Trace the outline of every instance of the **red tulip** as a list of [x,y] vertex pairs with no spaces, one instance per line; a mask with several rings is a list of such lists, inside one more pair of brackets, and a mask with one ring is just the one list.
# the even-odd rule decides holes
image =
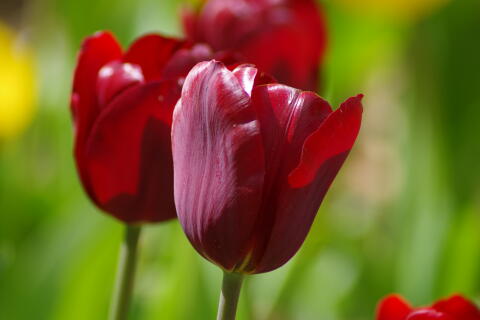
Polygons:
[[246,273],[258,273],[270,271],[283,265],[295,254],[305,239],[324,196],[352,147],[360,127],[362,110],[361,95],[349,99],[334,113],[327,102],[312,92],[305,92],[279,84],[266,84],[268,77],[259,76],[256,68],[249,65],[242,65],[230,72],[220,61],[201,62],[192,69],[187,78],[173,116],[172,139],[174,166],[174,192],[178,216],[186,234],[198,252],[227,271]]
[[480,310],[471,302],[459,295],[455,295],[447,299],[441,300],[428,307],[413,308],[398,295],[390,295],[381,301],[378,307],[377,314],[377,320],[480,320]]
[[207,43],[217,50],[234,50],[240,52],[245,58],[246,62],[253,63],[261,70],[274,76],[279,82],[302,89],[316,91],[318,84],[318,68],[324,56],[327,41],[326,24],[324,14],[313,0],[209,0],[197,11],[185,11],[184,18],[184,29],[188,38],[196,42],[203,42]]
[[75,127],[75,143],[74,152],[79,175],[86,191],[97,206],[124,222],[133,223],[162,221],[176,216],[173,195],[173,171],[170,134],[173,108],[180,95],[183,79],[191,68],[198,62],[213,57],[209,49],[203,45],[191,46],[182,41],[162,37],[158,35],[147,35],[138,40],[124,53],[113,35],[107,32],[99,32],[86,39],[79,54],[77,66],[75,72],[71,105]]

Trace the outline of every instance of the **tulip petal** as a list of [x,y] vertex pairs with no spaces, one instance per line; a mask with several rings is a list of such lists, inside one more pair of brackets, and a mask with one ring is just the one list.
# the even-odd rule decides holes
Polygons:
[[265,172],[264,163],[264,155],[258,120],[247,95],[238,80],[222,63],[211,61],[200,63],[194,67],[187,77],[182,92],[182,97],[176,107],[173,118],[172,139],[174,166],[174,176],[175,201],[179,219],[186,234],[195,248],[205,257],[213,261],[225,269],[232,270],[245,261],[248,245],[260,205]]
[[478,308],[472,303],[459,295],[455,295],[447,299],[441,300],[434,304],[432,308],[436,310],[449,315],[456,319],[469,320],[480,320],[480,312]]
[[195,9],[188,5],[181,8],[180,17],[183,30],[185,35],[187,35],[189,39],[195,42],[205,42],[203,41],[199,41],[200,37],[198,33],[199,29],[197,26],[198,22],[198,18]]
[[234,50],[246,56],[245,62],[255,63],[259,69],[269,73],[282,83],[306,90],[316,90],[318,81],[318,68],[323,59],[327,40],[325,17],[315,1],[311,0],[250,1],[246,0],[208,0],[197,15],[191,10],[184,12],[183,19],[184,28],[188,37],[197,42],[205,42],[211,45],[215,50]]
[[240,83],[245,92],[250,96],[251,96],[253,87],[254,86],[258,71],[254,66],[248,65],[240,65],[232,71],[232,72],[238,80]]
[[[289,138],[290,149],[284,153],[283,158],[290,159],[283,166],[277,179],[282,179],[275,182],[276,189],[269,192],[271,198],[265,201],[268,205],[266,210],[271,210],[270,230],[266,248],[255,272],[265,272],[275,269],[287,262],[301,246],[312,224],[318,209],[325,195],[347,156],[356,138],[360,127],[362,108],[360,101],[362,96],[348,99],[337,111],[329,113],[327,118],[320,116],[298,118],[298,129],[295,123],[296,117],[293,117],[287,131],[287,137],[299,137],[295,139]],[[297,109],[304,109],[316,101],[318,105],[322,105],[322,99],[312,99],[297,105]],[[307,119],[316,118],[323,120],[316,122],[317,128],[311,125],[307,126]],[[266,143],[267,151],[270,144]],[[315,113],[322,114],[319,110]],[[301,157],[295,156],[300,154],[301,149]],[[267,174],[272,170],[268,169]]]
[[262,19],[261,12],[267,6],[259,1],[239,0],[210,0],[205,2],[204,6],[196,19],[190,12],[184,15],[185,30],[189,38],[197,42],[205,42],[209,44],[216,50],[237,49],[247,35],[251,34],[257,31],[266,22]]
[[364,95],[359,95],[349,99],[337,110],[330,115],[325,121],[305,142],[300,163],[290,175],[289,181],[293,188],[300,188],[312,182],[323,163],[336,156],[348,152],[352,147],[360,129],[362,110],[361,100]]
[[207,45],[201,44],[197,44],[190,48],[183,48],[176,51],[174,55],[170,58],[168,62],[164,67],[162,75],[164,79],[184,78],[193,67],[198,63],[204,61],[210,60],[213,55],[212,50]]
[[175,52],[180,49],[185,45],[185,42],[176,39],[163,37],[155,34],[149,34],[140,38],[134,42],[125,54],[123,61],[132,63],[138,65],[142,68],[143,74],[146,81],[157,80],[161,80],[163,73],[163,69]]
[[315,48],[313,48],[311,39],[306,38],[303,30],[298,30],[289,26],[273,28],[271,31],[262,33],[238,49],[247,59],[256,65],[260,70],[264,70],[271,74],[281,83],[307,90],[317,91],[319,57],[312,59],[311,51]]
[[267,167],[263,202],[260,219],[258,220],[256,230],[255,249],[252,255],[251,269],[246,268],[246,272],[265,272],[277,268],[289,260],[299,248],[306,236],[322,198],[319,193],[327,191],[315,185],[308,189],[292,190],[288,182],[288,176],[292,169],[298,164],[303,144],[306,138],[319,127],[331,112],[329,104],[312,92],[303,92],[286,86],[273,84],[275,85],[258,86],[253,90],[252,100],[259,116],[265,149]]
[[[452,317],[444,313],[428,308],[422,308],[424,309],[420,309],[413,312],[404,319],[409,320],[457,320],[456,318],[452,318]],[[463,320],[465,319],[461,318],[459,318]]]
[[99,70],[106,64],[117,59],[121,58],[122,52],[118,43],[112,34],[108,32],[99,32],[85,39],[78,57],[78,62],[74,76],[71,108],[75,125],[75,156],[79,174],[82,181],[88,194],[92,195],[90,186],[83,163],[84,163],[84,156],[85,144],[91,129],[99,112],[97,100],[96,87],[97,79]]
[[411,306],[402,298],[398,295],[389,295],[381,301],[377,308],[377,312],[376,320],[405,320],[412,310]]
[[214,59],[222,62],[230,69],[238,66],[240,57],[237,53],[229,51],[218,51],[214,53],[209,46],[202,44],[196,44],[193,46],[180,49],[171,57],[169,61],[164,67],[163,73],[162,75],[163,79],[172,79],[176,78],[182,82],[188,73],[197,63]]
[[294,17],[291,19],[297,23],[293,24],[302,29],[305,39],[310,39],[311,41],[310,60],[312,64],[319,63],[323,63],[323,59],[325,54],[328,40],[327,25],[327,18],[324,13],[322,8],[315,0],[290,0],[288,2]]
[[97,86],[97,91],[99,108],[105,107],[115,97],[127,88],[140,83],[144,81],[142,72],[138,66],[128,63],[122,63],[119,61],[115,61],[105,65],[98,73]]
[[73,90],[74,102],[72,105],[72,112],[77,126],[83,129],[82,123],[91,124],[98,111],[96,101],[96,83],[99,70],[106,64],[114,60],[121,58],[122,52],[121,48],[112,34],[108,32],[98,32],[84,40],[78,58],[77,66],[74,73]]
[[129,222],[161,221],[175,217],[175,209],[173,199],[173,167],[171,155],[170,127],[173,108],[180,94],[180,89],[176,82],[153,82],[143,85],[137,85],[128,89],[113,100],[100,115],[90,136],[87,146],[88,175],[91,180],[96,201],[99,206],[123,221]]
[[[279,16],[279,18],[273,18],[273,20],[281,20],[275,23],[272,21],[273,27],[258,34],[243,45],[239,51],[257,65],[260,70],[264,70],[270,73],[281,83],[305,90],[317,91],[317,87],[320,57],[325,48],[319,49],[319,42],[323,42],[325,36],[318,32],[314,37],[308,36],[314,30],[309,30],[305,28],[301,17],[296,17],[295,12],[283,12],[284,10],[277,10],[270,13],[273,16]],[[317,12],[314,7],[312,12]]]

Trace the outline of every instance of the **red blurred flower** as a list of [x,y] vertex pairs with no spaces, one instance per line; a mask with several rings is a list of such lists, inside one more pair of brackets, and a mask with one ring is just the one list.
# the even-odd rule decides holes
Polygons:
[[203,45],[190,46],[185,42],[156,35],[147,35],[139,39],[124,53],[113,35],[107,32],[99,32],[85,40],[78,57],[78,63],[75,71],[71,104],[75,128],[75,143],[74,152],[79,175],[86,191],[91,198],[100,208],[121,220],[130,223],[162,221],[176,216],[173,198],[173,173],[170,132],[173,108],[179,97],[184,77],[197,62],[213,58],[210,49]]
[[244,55],[246,62],[253,63],[261,70],[273,75],[279,82],[302,89],[316,91],[318,84],[318,68],[324,56],[327,40],[325,17],[318,7],[314,0],[209,0],[196,12],[192,10],[185,11],[184,18],[184,29],[187,37],[196,42],[203,42],[207,43],[217,50],[235,50]]
[[474,304],[463,297],[459,295],[455,295],[447,299],[440,300],[429,307],[413,308],[398,295],[390,295],[381,301],[377,310],[377,320],[480,320],[480,311]]
[[242,65],[230,72],[221,62],[211,61],[201,63],[194,67],[187,77],[173,117],[172,138],[175,179],[174,183],[176,207],[179,219],[190,241],[200,254],[226,270],[245,273],[258,273],[270,271],[283,265],[296,253],[307,235],[322,199],[351,149],[360,128],[362,110],[361,95],[347,100],[338,110],[333,112],[327,102],[312,92],[305,92],[279,84],[263,84],[269,82],[268,77],[258,76],[257,69],[249,65]]

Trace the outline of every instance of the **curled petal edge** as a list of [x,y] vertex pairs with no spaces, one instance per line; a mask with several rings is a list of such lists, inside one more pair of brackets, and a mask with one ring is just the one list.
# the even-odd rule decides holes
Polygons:
[[299,164],[289,175],[288,180],[292,188],[301,188],[311,183],[315,177],[316,173],[324,162],[333,157],[339,154],[351,150],[360,129],[363,108],[361,102],[364,95],[360,94],[355,97],[350,98],[342,104],[340,108],[330,114],[322,123],[317,130],[307,137],[304,143]]

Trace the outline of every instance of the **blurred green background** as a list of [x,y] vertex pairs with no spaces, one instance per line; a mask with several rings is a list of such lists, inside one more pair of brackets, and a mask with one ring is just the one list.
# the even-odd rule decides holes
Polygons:
[[[400,293],[417,305],[430,303],[436,299],[459,291],[475,300],[480,296],[480,1],[476,0],[370,0],[362,2],[351,0],[322,1],[328,17],[330,38],[329,51],[323,70],[322,95],[337,105],[347,97],[362,92],[366,95],[363,127],[358,142],[324,202],[306,243],[293,260],[277,271],[249,278],[241,296],[239,319],[364,320],[373,319],[376,302],[391,291]],[[69,110],[69,94],[76,53],[84,37],[100,29],[112,29],[125,46],[141,33],[155,31],[181,36],[178,15],[182,2],[170,0],[0,0],[0,135],[0,320],[44,319],[53,320],[106,319],[122,231],[118,222],[96,210],[84,193],[77,178],[72,156],[72,131]],[[199,257],[186,240],[177,222],[146,227],[141,240],[141,256],[131,319],[214,319],[221,278],[221,271]]]

